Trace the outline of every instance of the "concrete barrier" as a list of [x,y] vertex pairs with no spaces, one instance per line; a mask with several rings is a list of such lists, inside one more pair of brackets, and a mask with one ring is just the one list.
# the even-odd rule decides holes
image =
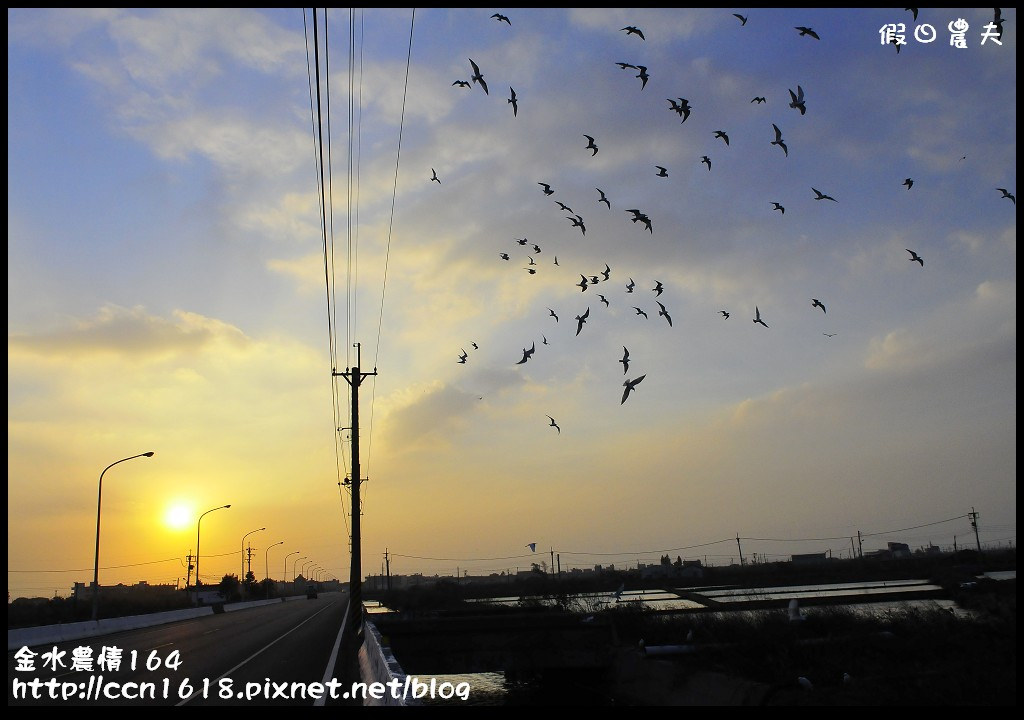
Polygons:
[[[365,683],[388,683],[396,678],[403,687],[406,682],[406,674],[389,648],[383,644],[380,632],[372,622],[364,619],[364,640],[358,654],[361,681]],[[391,692],[385,692],[383,698],[379,699],[368,698],[363,701],[364,706],[405,706],[420,705],[419,701],[410,698],[405,700],[391,697]]]
[[16,650],[24,646],[30,647],[104,635],[122,631],[158,625],[213,614],[213,607],[200,607],[149,614],[63,624],[14,629],[8,630],[8,651]]

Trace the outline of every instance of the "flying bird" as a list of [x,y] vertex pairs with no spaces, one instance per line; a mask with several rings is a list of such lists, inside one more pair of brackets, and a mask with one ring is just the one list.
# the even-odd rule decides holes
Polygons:
[[436,172],[437,171],[432,168],[432,176],[431,181],[435,181],[439,184],[441,184],[441,182],[437,176]]
[[489,93],[487,85],[476,63],[470,58],[470,62],[473,69],[473,75],[471,76],[471,80],[479,83],[487,95]]
[[470,82],[462,80],[457,80],[452,83],[452,86],[456,86],[468,88],[472,88]]
[[506,261],[510,259],[509,255],[506,253],[502,252],[498,255],[502,258],[500,259],[506,260]]
[[1004,21],[1001,16],[1001,8],[994,8],[994,18],[992,24],[996,26],[997,32],[997,40],[1001,40],[1003,32],[1003,23]]
[[822,193],[816,189],[812,187],[812,191],[816,194],[815,200],[831,200],[835,202],[839,202],[836,199],[828,195]]
[[546,339],[546,335],[542,334],[542,344],[547,345],[549,344],[547,340]]
[[741,22],[741,27],[746,25],[747,20],[748,18],[744,16],[737,13],[733,13],[734,17],[738,18]]
[[917,21],[918,17],[918,8],[905,8],[905,10],[912,12],[914,22],[915,21]]
[[722,310],[724,311],[719,311],[721,315],[722,314],[724,318],[724,319],[728,319],[730,317],[730,313],[726,311]]
[[511,25],[509,18],[499,13],[494,13],[491,17],[496,19],[500,22],[505,22],[509,25]]
[[568,212],[573,213],[573,211],[570,207],[559,201],[555,201],[560,207],[563,210]]
[[530,260],[529,261],[529,265],[531,265],[532,266],[537,264],[532,256],[531,256],[527,258]]
[[833,337],[837,334],[835,333],[822,333],[827,337]]
[[636,311],[637,316],[641,315],[647,319],[648,319],[648,314],[640,308],[635,306],[633,306]]
[[753,103],[763,104],[766,103],[766,98],[762,96],[758,96],[753,98],[750,102]]
[[670,104],[670,109],[676,111],[679,116],[682,117],[681,123],[686,121],[689,116],[692,109],[687,99],[683,98],[678,98],[679,102],[678,103],[671,99],[666,99]]
[[598,296],[603,303],[608,307],[610,306],[610,303],[603,294],[598,294]]
[[775,131],[776,139],[769,144],[777,145],[783,149],[786,156],[788,157],[788,147],[784,142],[782,138],[782,134],[780,130],[774,123],[773,127]]
[[773,209],[778,210],[783,214],[785,213],[785,209],[780,203],[772,201]]
[[522,364],[526,363],[535,352],[535,343],[533,343],[530,350],[523,349],[523,356],[521,360],[515,364]]
[[533,248],[535,253],[539,253],[541,252],[541,248],[537,244],[533,244]]
[[534,551],[535,553],[536,543],[529,543],[524,547],[529,547],[533,553]]
[[659,172],[657,174],[658,177],[668,177],[667,169],[665,167],[656,165],[655,167],[658,168]]
[[902,184],[906,186],[908,190],[912,188],[914,181],[910,178],[906,178]]
[[583,235],[587,234],[585,225],[581,216],[576,215],[573,217],[566,217],[566,219],[569,219],[574,227],[579,227]]
[[526,238],[522,238],[524,239],[516,239],[516,242],[521,245],[524,246],[528,243],[528,239]]
[[560,428],[556,423],[554,419],[550,416],[546,416],[550,421],[550,426],[555,428],[558,432],[559,435],[560,433]]
[[629,395],[629,393],[635,389],[635,386],[639,384],[647,375],[642,375],[632,380],[626,380],[623,385],[625,389],[623,393],[620,405],[624,403]]
[[471,342],[471,346],[472,346],[474,350],[479,349],[479,347],[477,343],[473,342]]
[[711,169],[711,162],[708,156],[704,155],[705,156],[702,156],[701,162],[705,163],[710,171]]
[[800,31],[800,36],[804,36],[806,35],[814,38],[815,39],[820,40],[820,37],[810,28],[801,26],[797,26],[794,28]]
[[647,73],[647,66],[638,65],[634,67],[639,70],[639,74],[635,77],[642,80],[642,89],[644,89],[649,78],[649,76]]
[[557,266],[559,266],[558,259],[557,261],[557,256],[554,256],[554,260],[553,264]]
[[812,299],[812,307],[819,307],[822,309],[823,313],[827,313],[825,306],[822,304],[820,300],[813,298]]
[[715,137],[723,139],[727,146],[730,144],[728,135],[723,131],[717,129],[714,133]]
[[559,319],[557,315],[552,309],[548,308],[550,316],[553,317],[557,323]]
[[536,269],[532,267],[523,268],[528,271],[528,273],[532,275],[536,273]]
[[543,189],[544,195],[550,195],[554,194],[554,192],[549,184],[541,182],[536,183],[541,185]]
[[664,305],[660,301],[656,301],[660,308],[659,316],[664,316],[671,328],[672,324],[672,320]]
[[593,149],[592,156],[596,155],[599,149],[595,143],[595,139],[591,136],[584,134],[584,137],[588,139],[588,144],[585,149]]
[[517,98],[516,94],[513,88],[510,87],[511,97],[507,101],[507,103],[511,104],[514,112],[514,116],[517,116],[517,111],[518,107]]
[[604,191],[599,188],[594,188],[600,193],[600,197],[598,202],[603,202],[607,205],[610,210],[611,208],[610,202],[604,193]]
[[1015,195],[1009,193],[1007,189],[1003,188],[998,188],[996,189],[1002,192],[1002,198],[1006,198],[1010,199],[1013,204],[1015,204]]
[[622,69],[638,69],[637,66],[629,63],[619,62],[615,63]]
[[629,360],[629,352],[627,348],[623,346],[624,353],[623,358],[619,361],[624,367],[624,376],[628,372]]
[[585,292],[588,286],[589,281],[588,281],[587,277],[581,274],[581,278],[582,278],[580,283],[576,283],[575,285],[581,287],[581,292]]
[[586,322],[586,320],[589,316],[590,309],[588,307],[585,313],[581,316],[575,316],[578,323],[576,334],[578,336],[583,326]]
[[645,37],[642,31],[634,26],[628,26],[621,29],[622,31],[626,31],[627,35],[634,34],[639,36],[643,40],[645,40]]
[[919,263],[923,268],[923,259],[914,251],[909,249],[905,249],[911,254],[910,261],[915,261]]
[[602,275],[604,280],[607,281],[610,279],[610,267],[606,262],[606,267],[604,271],[602,271]]
[[656,293],[656,296],[660,296],[664,290],[663,285],[661,281],[656,281],[656,286],[651,290]]
[[755,317],[753,320],[754,323],[758,323],[763,325],[764,327],[768,328],[768,327],[761,318],[759,310],[755,305]]
[[806,110],[804,94],[802,87],[798,84],[797,93],[794,93],[790,88],[789,92],[791,96],[791,102],[788,107],[799,109],[801,116],[805,114]]
[[627,293],[633,293],[633,292],[635,285],[635,284],[631,277],[629,281],[630,282],[626,285],[626,289]]
[[462,351],[460,355],[459,354],[459,359],[458,363],[463,364],[467,362],[468,355],[464,349],[462,349]]

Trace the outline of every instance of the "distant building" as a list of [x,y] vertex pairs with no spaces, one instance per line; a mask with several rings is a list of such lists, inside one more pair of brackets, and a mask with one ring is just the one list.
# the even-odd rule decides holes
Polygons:
[[828,559],[825,552],[813,553],[795,554],[791,556],[791,561],[793,565],[798,566],[814,565],[826,563]]
[[890,542],[888,544],[888,549],[894,558],[907,558],[911,557],[911,552],[909,547],[906,543]]
[[[141,581],[133,585],[118,584],[111,586],[99,585],[99,597],[151,597],[156,595],[173,593],[177,591],[176,585],[166,584],[152,585],[145,581]],[[92,594],[92,584],[76,582],[73,586],[71,596],[76,599],[91,600]]]

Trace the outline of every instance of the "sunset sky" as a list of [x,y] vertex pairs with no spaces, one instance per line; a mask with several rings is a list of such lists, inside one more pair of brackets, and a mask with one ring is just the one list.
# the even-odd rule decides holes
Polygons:
[[[330,172],[326,268],[320,200],[311,10],[8,9],[8,589],[11,597],[61,594],[92,578],[98,475],[121,457],[156,452],[115,466],[103,478],[100,582],[183,583],[201,512],[230,503],[202,520],[202,576],[209,583],[240,569],[241,538],[251,531],[254,573],[280,579],[289,552],[348,580],[350,497],[339,486],[351,457],[348,384],[331,374],[356,364],[354,342],[362,345],[362,383],[363,569],[377,574],[388,550],[393,573],[514,572],[558,554],[563,568],[657,561],[662,553],[721,564],[756,555],[772,560],[803,552],[846,553],[860,530],[866,552],[896,543],[973,546],[972,506],[983,545],[1016,544],[1016,207],[998,188],[1016,196],[1016,12],[1004,8],[1002,44],[981,39],[993,9],[870,9],[405,9],[331,10],[317,13],[325,173]],[[880,31],[888,23],[905,23],[906,45],[883,44]],[[963,19],[966,47],[950,45],[950,25]],[[919,24],[936,29],[933,43],[914,38]],[[622,403],[623,381],[646,377]],[[686,121],[669,104],[682,99],[692,108]],[[652,232],[631,218],[630,208],[648,215]],[[472,57],[490,90],[472,82]],[[807,114],[789,105],[799,85]]]

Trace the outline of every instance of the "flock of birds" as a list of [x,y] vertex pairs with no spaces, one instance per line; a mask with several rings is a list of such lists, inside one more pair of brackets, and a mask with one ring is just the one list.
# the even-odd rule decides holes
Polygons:
[[[479,65],[470,57],[471,76],[469,80],[456,79],[451,86],[470,89],[476,84],[489,96],[489,89]],[[575,284],[584,294],[590,287],[609,282],[611,278],[611,269],[606,262],[604,270],[597,273],[579,273],[581,280]],[[667,98],[669,109],[677,114],[682,125],[690,118],[693,108],[687,98]],[[805,116],[807,112],[807,97],[802,86],[798,84],[795,89],[788,89],[790,100],[787,106]],[[554,200],[569,222],[585,236],[587,227],[584,218],[561,200]],[[623,70],[636,70],[642,92],[651,78],[647,67],[637,63],[617,62],[617,66]],[[542,252],[541,247],[525,238],[514,238],[520,246],[532,245],[533,253],[528,258],[529,264],[522,268],[534,276],[539,268],[535,258]],[[644,229],[653,235],[653,224],[649,216],[638,208],[626,209],[633,224],[641,223]],[[624,403],[646,377],[646,373],[624,381],[620,404]],[[789,157],[789,148],[778,125],[772,122],[774,137],[770,145],[779,147],[785,157]],[[583,133],[587,144],[581,146],[594,158],[601,149],[594,135]],[[576,316],[576,336],[580,334],[590,316],[591,308],[587,307],[585,311]],[[526,364],[536,352],[536,342],[532,341],[530,349],[523,347],[521,359],[514,364]],[[820,41],[820,36],[810,27],[794,26],[800,36]],[[642,29],[629,24],[620,30],[643,41],[646,37]],[[519,102],[515,91],[510,85],[508,101],[514,116],[518,116]],[[672,318],[664,303],[655,301],[659,308],[658,317],[664,317],[668,325],[672,326]],[[811,187],[815,199],[839,203],[835,197]],[[612,203],[603,189],[595,188],[598,194],[597,201],[612,210]],[[619,361],[623,366],[624,375],[628,374],[630,359],[629,350],[623,345],[623,356]],[[729,147],[730,139],[726,130],[715,130],[712,137],[722,140],[725,147]],[[550,183],[539,181],[539,185],[544,196],[549,197],[557,193]],[[756,304],[752,323],[769,328]],[[924,267],[924,260],[916,251],[908,248],[909,260]],[[811,298],[811,307],[827,313],[826,307],[820,299]],[[511,19],[496,12],[490,17],[511,27]],[[655,165],[656,177],[669,177],[668,167]],[[786,209],[779,201],[770,201],[771,209],[785,215]],[[640,306],[632,305],[637,317],[649,318],[648,313]],[[1003,197],[1015,204],[1015,196],[1004,188],[998,188]],[[546,415],[550,426],[560,434],[561,428],[552,416]],[[708,155],[702,155],[700,160],[711,172],[713,163]],[[634,293],[635,283],[631,277],[624,287],[627,294]],[[659,297],[665,289],[662,282],[658,281],[652,290]],[[511,261],[511,254],[504,250],[497,253],[502,261]],[[605,294],[595,293],[606,308],[611,305]],[[764,105],[766,97],[756,95],[750,102]],[[464,365],[469,357],[463,349],[457,362]],[[909,190],[914,186],[914,179],[906,178],[902,184]],[[554,309],[548,308],[549,315],[556,323],[560,320]],[[998,8],[995,18],[1001,34],[1002,22]],[[744,27],[749,17],[734,13]],[[442,183],[432,167],[431,182]],[[726,310],[720,310],[722,317],[727,320],[732,314]],[[549,345],[546,335],[542,335],[542,345]],[[558,257],[553,255],[553,265],[559,266]],[[837,333],[822,333],[830,339]],[[909,9],[913,14],[917,18],[917,9]]]

